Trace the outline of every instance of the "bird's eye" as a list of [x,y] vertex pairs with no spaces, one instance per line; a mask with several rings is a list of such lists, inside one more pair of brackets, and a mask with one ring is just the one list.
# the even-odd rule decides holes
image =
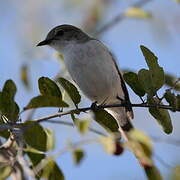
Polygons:
[[57,31],[56,35],[59,36],[63,36],[64,35],[64,31],[62,30],[58,30],[60,31]]

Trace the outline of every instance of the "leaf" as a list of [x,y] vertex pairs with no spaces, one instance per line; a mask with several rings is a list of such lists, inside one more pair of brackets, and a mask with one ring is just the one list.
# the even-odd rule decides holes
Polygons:
[[140,82],[139,83],[138,75],[136,73],[132,72],[126,72],[128,73],[124,73],[123,76],[125,80],[127,83],[138,96],[144,96],[145,94],[145,92]]
[[166,90],[166,94],[165,92],[164,96],[166,100],[169,104],[171,106],[172,106],[175,110],[177,105],[176,98],[175,94],[170,91],[171,90]]
[[[1,130],[0,132],[0,136],[5,138],[8,139],[10,135],[10,133],[8,129],[6,130]],[[3,124],[5,124],[2,119],[1,117],[0,119],[0,126]],[[3,117],[3,116],[2,115],[2,117]]]
[[173,74],[167,74],[166,72],[165,77],[165,81],[166,85],[178,91],[180,91],[180,83],[175,84],[175,82],[176,82],[178,78],[172,75]]
[[10,175],[12,171],[12,170],[11,166],[3,166],[2,164],[2,167],[0,163],[0,173],[1,171],[0,176],[0,180],[6,180]]
[[45,154],[41,153],[27,152],[27,154],[31,161],[33,165],[34,168],[36,165],[37,165],[46,157]]
[[115,120],[113,116],[106,111],[101,109],[94,111],[95,118],[95,122],[96,121],[109,132],[120,132],[118,131],[119,127],[116,120]]
[[49,161],[44,168],[43,168],[41,177],[46,179],[49,180],[63,180],[65,179],[63,173],[57,164],[54,160],[49,160]]
[[34,108],[49,107],[68,107],[68,104],[66,103],[58,97],[52,96],[43,96],[39,95],[41,96],[37,96],[31,99],[27,106],[23,109],[25,110]]
[[81,149],[77,149],[73,151],[73,158],[76,165],[79,165],[82,161],[84,157],[84,151]]
[[145,172],[147,176],[148,180],[163,180],[163,179],[158,169],[153,165],[152,167],[147,167],[145,168]]
[[131,140],[136,141],[142,145],[144,152],[148,157],[151,157],[152,153],[152,144],[150,138],[143,133],[143,132],[136,129],[135,129],[131,131],[130,131],[129,135]]
[[172,180],[179,180],[180,178],[180,165],[177,166],[173,169]]
[[30,84],[28,74],[28,67],[26,64],[22,66],[20,70],[20,75],[22,83],[23,83],[28,90],[30,89]]
[[4,96],[9,99],[14,99],[14,97],[16,93],[17,89],[15,83],[11,80],[7,80],[5,83],[2,91],[3,95]]
[[77,89],[72,83],[67,80],[63,78],[58,78],[58,81],[68,94],[74,103],[76,105],[80,103],[81,99],[81,97],[78,90]]
[[165,81],[165,77],[163,68],[159,66],[158,61],[157,62],[158,58],[146,47],[141,45],[140,47],[143,54],[145,58],[147,65],[148,65],[151,78],[151,83],[152,81],[154,91],[156,92],[158,90],[164,85]]
[[177,108],[180,112],[180,97],[179,93],[176,97],[177,101]]
[[33,124],[36,122],[32,121],[28,121],[25,123],[24,124],[27,128],[24,133],[24,138],[26,142],[29,146],[34,148],[40,151],[47,152],[45,151],[51,150],[54,146],[53,147],[54,138],[52,134],[50,135],[48,130],[40,125],[36,123],[37,124]]
[[[173,128],[170,116],[168,111],[164,109],[162,109],[155,107],[150,107],[149,110],[150,113],[157,121],[162,127],[164,132],[168,134],[172,133]],[[155,104],[160,104],[159,100],[156,98],[150,98],[149,100],[148,98],[148,103],[150,104],[157,105]]]
[[89,120],[81,120],[79,119],[75,121],[78,129],[81,134],[85,134],[88,130],[89,126]]
[[16,122],[18,119],[19,112],[19,108],[15,101],[14,102],[14,98],[17,88],[16,90],[16,86],[15,83],[11,80],[7,80],[4,85],[2,92],[0,92],[0,110],[2,115],[5,115],[10,122]]
[[143,69],[141,69],[138,73],[138,75],[139,83],[140,81],[143,88],[148,94],[150,96],[154,96],[156,92],[154,88],[153,89],[153,85],[151,77],[149,70]]
[[105,137],[100,137],[100,139],[99,139],[101,144],[102,144],[105,151],[110,154],[114,154],[114,153],[116,150],[116,144],[113,138],[109,136]]
[[134,18],[138,18],[143,19],[151,18],[153,16],[148,12],[147,12],[142,9],[138,7],[131,7],[127,9],[125,13],[125,17],[126,16]]
[[38,81],[40,93],[45,96],[52,96],[59,97],[59,99],[62,99],[62,95],[60,90],[56,83],[52,80],[47,77],[41,77]]

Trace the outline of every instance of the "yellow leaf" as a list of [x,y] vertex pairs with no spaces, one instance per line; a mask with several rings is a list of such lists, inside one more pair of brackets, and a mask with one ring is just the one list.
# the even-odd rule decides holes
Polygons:
[[145,19],[150,18],[153,16],[148,12],[147,12],[140,8],[136,7],[130,7],[132,8],[128,8],[125,13],[124,15],[128,17],[136,18],[140,18]]
[[116,145],[114,139],[111,137],[101,137],[100,140],[100,142],[103,146],[106,152],[110,154],[114,154],[114,153],[116,149]]

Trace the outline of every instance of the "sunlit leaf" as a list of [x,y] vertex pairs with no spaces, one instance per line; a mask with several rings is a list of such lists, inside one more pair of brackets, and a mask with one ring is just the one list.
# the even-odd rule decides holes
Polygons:
[[[172,132],[173,128],[169,112],[168,111],[168,110],[158,108],[154,107],[150,107],[149,110],[150,114],[154,117],[161,126],[162,127],[164,132],[168,134],[170,134]],[[160,104],[158,99],[156,98],[151,98],[148,100],[149,104],[155,104],[153,105]]]
[[131,7],[127,9],[125,13],[125,17],[126,16],[134,18],[138,18],[143,19],[151,18],[153,16],[148,12],[147,12],[142,9],[138,7]]
[[84,157],[84,151],[81,149],[75,149],[73,152],[73,158],[76,165],[80,164],[82,161]]
[[179,180],[180,178],[180,165],[177,166],[173,169],[172,180]]
[[145,170],[146,175],[148,179],[149,180],[163,180],[163,179],[158,169],[157,170],[157,166],[156,168],[154,165],[150,167],[146,167]]
[[41,77],[38,81],[40,93],[45,96],[52,96],[59,97],[59,99],[62,99],[62,95],[60,90],[56,83],[52,80],[47,77]]
[[88,131],[89,125],[89,120],[81,120],[79,119],[76,124],[78,129],[80,133],[84,134]]
[[102,144],[104,149],[107,153],[114,154],[114,153],[116,150],[116,144],[113,138],[109,136],[105,137],[100,137],[100,139],[99,139],[101,144]]
[[116,120],[115,120],[113,116],[106,111],[101,109],[100,109],[98,110],[97,110],[94,112],[95,118],[96,121],[109,132],[118,132],[119,127]]
[[42,170],[42,174],[41,177],[48,180],[63,180],[65,179],[62,171],[54,160],[49,160],[49,161],[46,165]]
[[147,66],[148,64],[151,79],[151,83],[152,81],[154,91],[157,91],[158,90],[164,85],[165,81],[164,71],[162,67],[160,67],[157,60],[159,59],[146,47],[141,45],[140,47],[143,54],[146,60]]
[[32,147],[40,151],[44,151],[43,152],[50,150],[54,147],[54,142],[50,142],[53,141],[54,141],[54,136],[53,138],[52,131],[50,135],[50,131],[45,128],[44,128],[40,125],[36,123],[37,124],[32,124],[36,122],[30,121],[29,121],[24,124],[25,125],[27,129],[25,129],[24,134],[24,138],[27,144]]
[[123,76],[125,80],[127,83],[138,96],[144,96],[145,94],[145,92],[139,81],[138,76],[136,73],[132,72],[126,72],[128,73],[124,73]]
[[1,171],[0,176],[0,180],[5,180],[10,176],[12,169],[12,167],[10,166],[5,166],[0,164],[0,173]]
[[68,104],[66,103],[58,97],[52,96],[37,96],[33,98],[32,98],[26,107],[24,108],[25,110],[34,108],[49,107],[68,107]]
[[30,87],[30,84],[28,74],[28,66],[27,65],[23,65],[20,70],[20,75],[22,83],[24,84],[27,89],[31,88]]
[[130,131],[129,135],[131,140],[133,140],[139,142],[143,147],[145,154],[149,157],[151,157],[152,153],[152,144],[150,138],[143,133],[143,132],[136,129],[135,129],[131,131]]
[[58,78],[58,81],[68,94],[74,103],[76,105],[80,103],[81,99],[81,97],[78,90],[77,89],[72,83],[67,80],[63,78]]

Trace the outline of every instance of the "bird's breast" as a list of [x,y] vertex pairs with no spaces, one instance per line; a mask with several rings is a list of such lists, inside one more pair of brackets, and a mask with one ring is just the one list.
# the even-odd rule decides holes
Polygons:
[[112,60],[112,58],[110,54],[106,48],[98,41],[94,40],[92,40],[88,42],[83,44],[74,45],[70,47],[69,48],[65,54],[65,63],[70,74],[72,78],[77,84],[82,91],[87,97],[93,101],[97,101],[100,103],[112,96],[116,97],[118,94],[118,85],[120,88],[120,81],[118,73]]

